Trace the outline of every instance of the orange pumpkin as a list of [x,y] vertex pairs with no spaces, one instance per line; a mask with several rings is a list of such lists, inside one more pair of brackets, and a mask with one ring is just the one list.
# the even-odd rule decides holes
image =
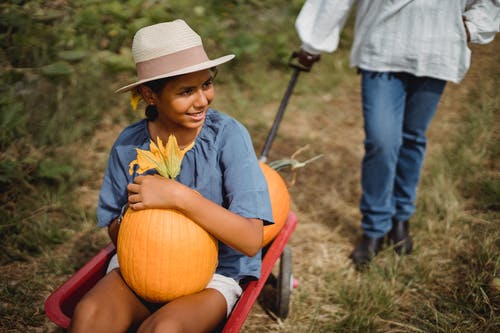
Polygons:
[[[117,242],[117,253],[122,275],[127,284],[145,300],[155,302],[168,302],[178,297],[202,291],[211,279],[217,266],[218,252],[217,240],[197,224],[178,211],[166,209],[148,209],[135,211],[128,208],[121,224]],[[137,159],[129,163],[131,175],[135,165],[139,165],[138,173],[154,168],[164,177],[173,179],[178,175],[182,158],[185,151],[180,151],[175,136],[171,135],[165,146],[160,138],[151,142],[149,151],[137,149]],[[285,183],[279,174],[266,163],[260,164],[268,185],[275,224],[264,228],[263,245],[268,244],[282,228],[288,216],[290,208],[290,196]]]
[[218,257],[218,248],[216,239],[195,223],[178,211],[165,209],[149,209],[136,211],[128,209],[121,223],[117,244],[118,259],[122,275],[127,284],[138,294],[146,300],[153,302],[166,302],[176,298],[203,290],[211,279],[216,269]]
[[275,224],[264,226],[264,230],[263,247],[273,240],[282,228],[288,217],[291,205],[291,201],[289,192],[285,182],[278,172],[265,163],[260,162],[260,166],[266,179],[272,207],[272,213]]

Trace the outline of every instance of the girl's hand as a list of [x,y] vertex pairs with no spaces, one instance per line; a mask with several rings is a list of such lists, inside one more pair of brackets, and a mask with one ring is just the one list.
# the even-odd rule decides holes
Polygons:
[[175,194],[183,185],[175,181],[156,175],[148,175],[144,176],[136,176],[133,183],[128,185],[127,188],[129,192],[128,201],[129,206],[134,210],[138,210],[152,208],[175,208]]

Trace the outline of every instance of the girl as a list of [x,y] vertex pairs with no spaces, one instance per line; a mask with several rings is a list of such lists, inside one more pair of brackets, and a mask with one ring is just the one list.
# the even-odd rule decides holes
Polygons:
[[[213,331],[231,311],[242,291],[239,283],[249,278],[259,278],[264,224],[273,223],[266,181],[261,171],[247,130],[234,119],[209,107],[214,97],[213,80],[216,72],[215,67],[234,58],[232,54],[210,61],[206,54],[200,38],[182,19],[141,28],[135,35],[132,48],[139,81],[122,88],[116,92],[130,91],[141,96],[148,105],[144,119],[124,129],[112,148],[99,198],[97,225],[108,228],[110,237],[115,244],[120,227],[119,223],[125,207],[137,210],[152,208],[165,208],[179,210],[219,240],[219,257],[216,272],[205,290],[198,293],[178,298],[166,304],[153,304],[143,300],[129,288],[122,277],[116,260],[109,265],[108,272],[82,299],[76,308],[70,328],[70,332],[124,332],[132,328],[142,332],[200,332]],[[145,175],[129,174],[129,163],[136,158],[135,148],[148,149],[150,140],[158,137],[165,143],[170,134],[174,134],[181,149],[185,151],[180,174],[175,181],[151,174]]]

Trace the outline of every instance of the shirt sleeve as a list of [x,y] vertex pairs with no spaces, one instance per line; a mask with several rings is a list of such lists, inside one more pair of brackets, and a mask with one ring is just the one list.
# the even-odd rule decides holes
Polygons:
[[304,4],[296,19],[295,26],[299,37],[302,43],[302,49],[312,54],[318,54],[322,52],[332,52],[337,49],[341,32],[349,15],[350,9],[356,0],[307,0]]
[[129,165],[123,161],[120,161],[119,147],[113,147],[110,154],[99,196],[97,211],[98,227],[106,227],[115,219],[119,217],[122,213],[122,211],[127,202],[127,191],[126,187],[129,181],[128,170],[125,170],[124,165]]
[[272,211],[267,184],[263,173],[259,165],[248,131],[239,122],[234,122],[224,127],[224,135],[221,136],[222,142],[221,151],[219,159],[223,176],[224,198],[228,209],[235,213],[247,218],[255,218],[263,220],[265,225],[273,223]]
[[500,1],[494,0],[480,0],[476,1],[468,1],[466,7],[464,14],[465,19],[465,23],[470,35],[470,43],[485,44],[491,42],[494,38],[496,34],[500,29]]

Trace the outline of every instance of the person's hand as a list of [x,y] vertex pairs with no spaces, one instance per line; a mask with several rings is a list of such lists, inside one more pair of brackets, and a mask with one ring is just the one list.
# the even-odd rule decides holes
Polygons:
[[468,29],[466,24],[466,20],[465,16],[462,16],[462,19],[464,27],[466,34],[468,44],[470,41],[470,33]]
[[139,176],[135,177],[134,182],[127,186],[128,192],[128,204],[132,209],[137,210],[151,208],[174,208],[175,204],[174,197],[176,192],[181,184],[175,181],[156,175],[146,175],[144,176]]
[[[293,52],[290,62],[290,65],[293,67],[300,69],[300,70],[309,72],[311,69],[314,63],[320,60],[320,55],[318,54],[312,54],[302,49],[298,51]],[[297,61],[292,61],[295,59]]]

